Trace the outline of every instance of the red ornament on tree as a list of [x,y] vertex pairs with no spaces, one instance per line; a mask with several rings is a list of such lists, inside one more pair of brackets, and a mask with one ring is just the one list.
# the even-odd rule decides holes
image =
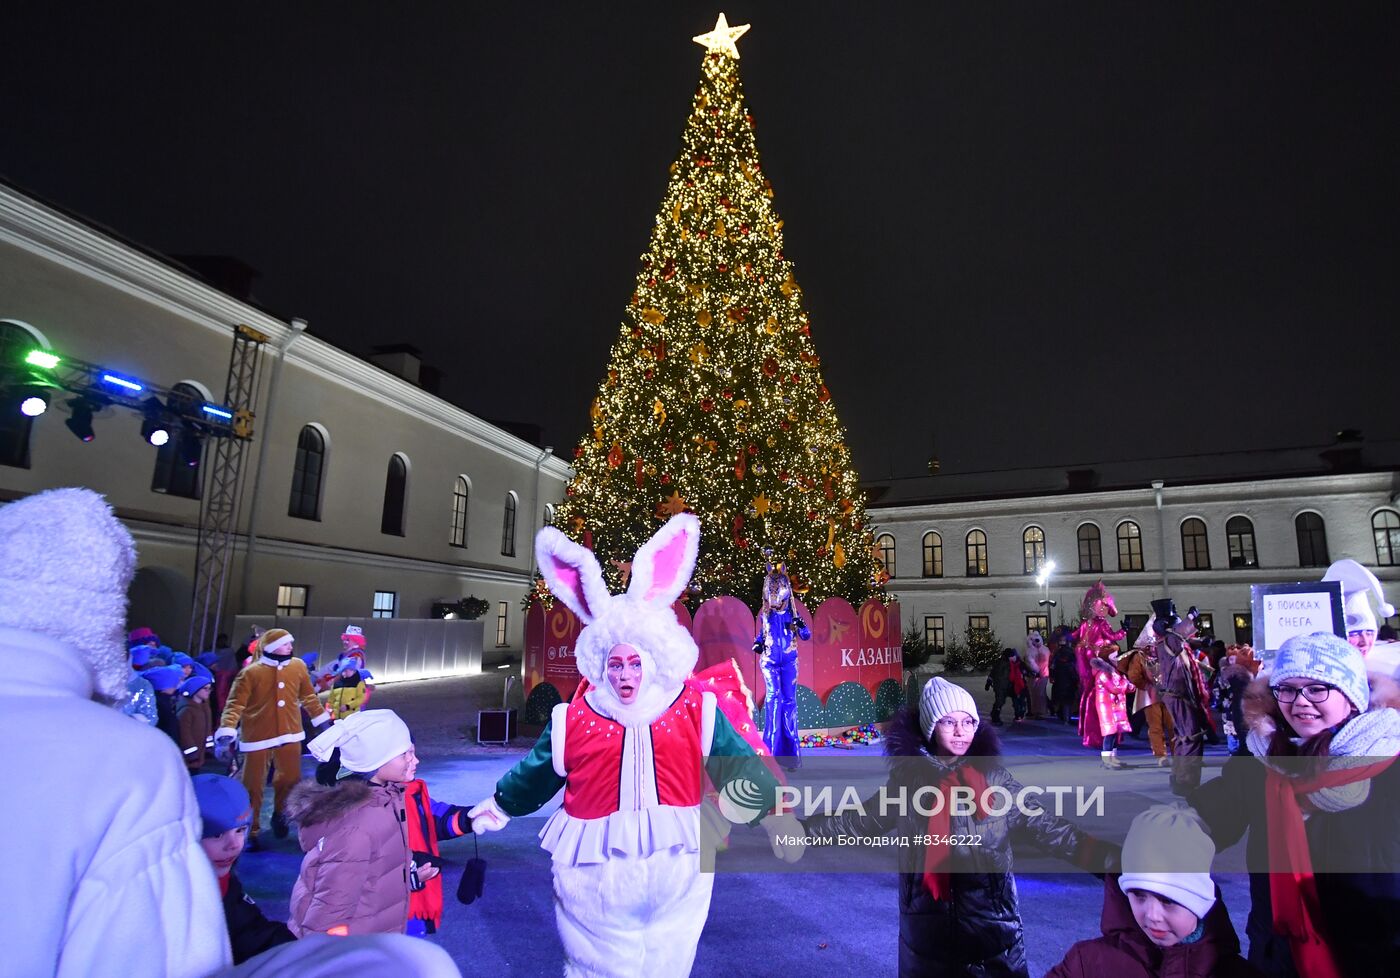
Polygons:
[[762,368],[764,375],[770,378],[775,377],[778,371],[778,364],[774,358],[768,357],[763,361]]
[[671,481],[670,475],[666,473],[663,473],[660,478],[661,483],[664,485],[669,485]]
[[713,411],[715,405],[712,399],[708,398],[703,398],[700,403],[701,410],[707,413]]

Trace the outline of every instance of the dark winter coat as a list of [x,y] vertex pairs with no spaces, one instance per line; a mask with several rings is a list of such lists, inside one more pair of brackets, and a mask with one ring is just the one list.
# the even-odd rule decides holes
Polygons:
[[295,941],[295,937],[285,924],[267,919],[254,901],[246,893],[236,874],[231,870],[227,877],[227,886],[222,900],[235,964],[240,964],[252,957],[272,947]]
[[410,884],[408,870],[410,851],[407,839],[403,785],[380,785],[352,776],[329,788],[305,781],[292,790],[287,803],[288,817],[299,825],[299,839],[305,855],[291,898],[288,927],[298,936],[344,927],[347,934],[402,933],[408,919]]
[[1072,695],[1072,691],[1077,690],[1079,683],[1076,660],[1072,647],[1066,645],[1057,648],[1052,657],[1050,675],[1057,697]]
[[1252,680],[1252,675],[1248,669],[1236,662],[1222,666],[1214,681],[1216,696],[1216,707],[1223,717],[1231,722],[1238,737],[1244,738],[1246,731],[1243,714],[1243,706],[1244,692]]
[[[998,696],[1013,696],[1013,688],[1011,675],[1013,669],[1021,673],[1023,681],[1025,678],[1019,657],[1001,656],[992,662],[988,673],[986,688],[994,690]],[[1030,684],[1026,680],[1025,687]]]
[[156,691],[154,695],[157,711],[157,727],[166,734],[178,745],[180,739],[178,719],[178,702],[175,694]]
[[1261,974],[1240,956],[1240,944],[1217,887],[1216,902],[1203,920],[1203,934],[1197,942],[1166,948],[1157,947],[1136,923],[1127,897],[1119,887],[1117,875],[1110,875],[1105,880],[1104,902],[1101,919],[1102,937],[1076,943],[1061,962],[1047,972],[1045,978],[1217,978],[1252,978]]
[[[1313,812],[1305,823],[1326,936],[1345,976],[1371,976],[1393,970],[1400,953],[1400,832],[1395,828],[1400,811],[1400,764],[1399,760],[1372,781],[1367,800],[1354,808],[1337,812]],[[1250,962],[1269,975],[1296,975],[1287,939],[1274,934],[1268,867],[1268,832],[1265,763],[1251,755],[1230,758],[1217,778],[1205,782],[1189,799],[1205,822],[1219,851],[1237,844],[1248,830],[1246,861],[1250,874],[1251,905],[1247,923]],[[1246,691],[1245,723],[1259,724],[1261,714],[1251,715],[1249,703],[1265,703],[1266,717],[1276,724],[1282,720],[1262,678]],[[1319,871],[1327,867],[1371,867],[1368,873]]]
[[[899,880],[900,927],[899,978],[916,978],[1024,976],[1028,974],[1015,880],[1012,871],[1012,836],[1024,837],[1085,869],[1108,869],[1117,849],[1082,832],[1070,822],[1046,813],[1028,817],[1013,807],[1009,814],[978,821],[973,817],[955,816],[950,819],[948,834],[981,836],[979,846],[950,847],[944,866],[949,875],[950,898],[935,901],[922,876],[923,849],[899,850],[911,859]],[[914,837],[928,832],[928,820],[911,806],[904,815],[883,809],[874,797],[862,806],[864,811],[817,817],[805,823],[809,838],[897,836]],[[892,757],[922,759],[926,769],[908,759],[892,769],[886,793],[913,792],[912,775],[917,771],[923,784],[938,783],[952,768],[946,760],[931,755],[918,725],[917,711],[905,708],[890,726],[885,752]],[[991,785],[1003,786],[1014,796],[1022,788],[1000,762],[996,734],[988,724],[980,725],[967,757],[955,761],[975,766]]]

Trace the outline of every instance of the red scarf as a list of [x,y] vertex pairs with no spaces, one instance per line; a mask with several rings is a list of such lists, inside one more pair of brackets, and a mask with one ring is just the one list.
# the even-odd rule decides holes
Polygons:
[[[955,787],[970,787],[974,794],[977,818],[985,818],[986,812],[982,802],[987,786],[985,776],[969,763],[962,763],[947,773],[937,787],[944,800],[938,811],[930,815],[927,830],[932,842],[937,842],[948,835],[951,821],[949,810],[952,800],[951,789]],[[950,847],[942,843],[926,845],[923,879],[930,894],[937,900],[947,899],[951,892],[949,874],[938,869],[948,856]]]
[[[405,784],[405,810],[409,847],[411,851],[427,853],[435,857],[440,855],[436,826],[426,785],[422,779],[416,779]],[[410,893],[409,919],[422,919],[432,924],[431,934],[441,927],[443,909],[442,878],[440,873],[425,883],[423,889]]]
[[1341,974],[1321,929],[1321,913],[1299,796],[1375,777],[1384,771],[1395,759],[1391,758],[1366,766],[1326,772],[1308,779],[1294,779],[1270,768],[1265,785],[1272,913],[1275,932],[1289,939],[1297,972],[1310,978],[1340,978]]

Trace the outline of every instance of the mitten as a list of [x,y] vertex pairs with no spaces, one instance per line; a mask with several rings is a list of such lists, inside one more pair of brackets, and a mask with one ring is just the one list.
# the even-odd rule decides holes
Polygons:
[[500,807],[493,796],[476,805],[467,813],[471,821],[471,829],[474,834],[483,834],[487,832],[500,830],[509,822],[510,818]]

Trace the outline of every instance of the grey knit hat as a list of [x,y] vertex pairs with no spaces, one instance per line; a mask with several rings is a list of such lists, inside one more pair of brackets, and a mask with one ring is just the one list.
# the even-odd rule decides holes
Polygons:
[[1319,632],[1308,635],[1294,637],[1285,641],[1277,653],[1268,677],[1271,687],[1285,680],[1301,678],[1330,684],[1338,688],[1357,710],[1365,712],[1369,705],[1369,693],[1366,664],[1362,654],[1345,640],[1327,632]]

